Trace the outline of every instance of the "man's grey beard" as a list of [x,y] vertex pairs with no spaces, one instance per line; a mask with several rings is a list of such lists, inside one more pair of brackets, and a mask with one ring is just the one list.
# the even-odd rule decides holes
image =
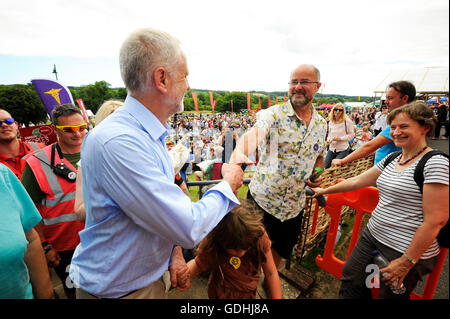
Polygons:
[[293,98],[294,94],[292,94],[290,98],[289,98],[292,105],[298,107],[302,107],[308,104],[312,101],[312,98],[308,98],[305,94],[299,101],[298,99],[295,103]]

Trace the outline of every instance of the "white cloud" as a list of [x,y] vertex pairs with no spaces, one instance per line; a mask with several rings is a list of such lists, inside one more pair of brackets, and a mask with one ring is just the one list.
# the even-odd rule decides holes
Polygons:
[[[188,57],[191,87],[218,90],[286,90],[288,77],[292,68],[301,63],[313,63],[320,69],[325,87],[323,93],[330,93],[358,95],[371,95],[374,88],[391,69],[401,66],[410,67],[415,66],[448,65],[449,46],[448,13],[449,5],[448,0],[428,0],[364,1],[348,0],[338,1],[326,0],[311,2],[285,0],[269,1],[265,0],[253,1],[180,1],[98,0],[94,1],[82,0],[73,1],[63,0],[16,1],[0,0],[0,55],[9,54],[21,56],[117,57],[122,40],[135,28],[152,27],[167,31],[181,40]],[[104,78],[111,83],[121,83],[120,78]],[[88,66],[84,75],[89,78]]]

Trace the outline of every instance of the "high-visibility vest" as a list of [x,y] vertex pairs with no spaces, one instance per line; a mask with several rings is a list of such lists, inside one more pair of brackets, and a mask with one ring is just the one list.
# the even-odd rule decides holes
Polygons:
[[[57,251],[72,250],[76,248],[80,241],[78,233],[84,228],[84,224],[78,218],[74,211],[76,183],[72,183],[61,177],[55,174],[50,166],[51,151],[52,145],[50,145],[36,152],[25,159],[34,174],[41,190],[45,195],[41,202],[37,203],[37,207],[42,217],[42,228],[45,238],[40,240],[47,240]],[[63,157],[63,161],[71,170],[76,171],[75,167],[66,159]],[[55,165],[62,162],[57,152],[55,152]]]

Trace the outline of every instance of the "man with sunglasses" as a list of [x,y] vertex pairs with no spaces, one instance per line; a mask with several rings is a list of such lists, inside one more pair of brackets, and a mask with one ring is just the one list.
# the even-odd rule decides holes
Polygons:
[[[375,152],[374,166],[376,164],[386,156],[391,153],[401,149],[396,147],[390,135],[390,125],[388,125],[373,139],[359,147],[354,152],[341,159],[334,159],[332,162],[332,166],[341,166],[345,164],[367,156]],[[414,101],[416,94],[416,90],[413,84],[408,81],[399,81],[389,84],[386,93],[386,98],[385,103],[389,111]]]
[[26,162],[23,159],[27,154],[32,153],[46,146],[44,144],[38,143],[22,141],[22,140],[18,138],[18,124],[12,117],[10,113],[3,109],[0,109],[0,162],[8,167],[20,180]]
[[78,233],[84,228],[84,224],[78,218],[74,210],[74,206],[76,187],[75,181],[78,163],[80,159],[81,146],[87,131],[87,126],[79,108],[71,104],[56,106],[52,113],[52,121],[56,128],[57,142],[37,152],[26,157],[26,165],[22,175],[22,182],[38,209],[42,217],[42,221],[36,228],[40,236],[49,267],[54,267],[56,273],[62,282],[67,298],[75,299],[75,290],[72,286],[68,286],[68,266],[71,261],[74,250],[80,241]]

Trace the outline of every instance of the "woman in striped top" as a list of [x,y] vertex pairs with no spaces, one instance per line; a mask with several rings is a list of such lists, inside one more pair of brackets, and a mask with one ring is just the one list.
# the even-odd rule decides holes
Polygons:
[[[342,284],[339,294],[340,298],[370,298],[371,294],[367,282],[366,266],[373,263],[372,250],[378,250],[390,261],[389,265],[379,271],[388,273],[383,279],[386,285],[381,285],[379,298],[408,298],[419,280],[432,270],[440,250],[436,238],[440,230],[447,222],[449,215],[449,159],[437,154],[427,161],[423,171],[424,179],[423,194],[414,180],[414,170],[422,156],[432,150],[427,146],[426,135],[432,136],[437,119],[431,109],[421,102],[413,102],[390,112],[388,122],[391,126],[390,133],[396,146],[402,148],[402,153],[384,168],[385,158],[376,165],[362,174],[325,189],[315,188],[316,195],[349,191],[364,187],[376,185],[379,190],[379,202],[351,255],[347,260],[343,270]],[[401,282],[406,286],[406,293],[399,295],[392,293],[388,286],[396,282],[399,288]]]

